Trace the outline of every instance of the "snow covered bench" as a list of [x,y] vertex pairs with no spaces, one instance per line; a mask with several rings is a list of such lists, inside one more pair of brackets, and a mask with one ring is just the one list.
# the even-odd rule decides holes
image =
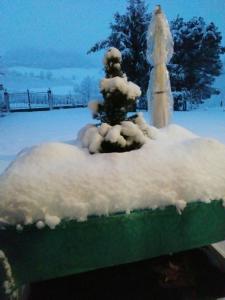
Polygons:
[[[87,222],[64,221],[53,230],[47,227],[40,230],[33,225],[25,226],[22,232],[12,226],[8,226],[5,230],[0,230],[0,246],[6,256],[12,272],[12,289],[17,288],[27,283],[50,279],[97,269],[141,260],[165,254],[175,253],[180,251],[203,246],[225,239],[225,220],[224,215],[225,211],[221,201],[214,201],[209,204],[197,202],[189,204],[184,210],[182,214],[178,213],[175,207],[171,206],[163,209],[136,211],[129,214],[116,214],[106,217],[90,217]],[[4,280],[11,280],[3,276]]]
[[225,209],[223,205],[225,198],[225,146],[215,140],[201,138],[175,124],[163,129],[150,128],[152,138],[147,140],[145,144],[138,150],[122,153],[100,153],[92,155],[80,146],[62,143],[51,143],[37,146],[22,152],[0,177],[0,257],[2,269],[1,281],[5,281],[8,292],[26,283],[64,276],[110,266],[136,261],[211,244],[225,239]]

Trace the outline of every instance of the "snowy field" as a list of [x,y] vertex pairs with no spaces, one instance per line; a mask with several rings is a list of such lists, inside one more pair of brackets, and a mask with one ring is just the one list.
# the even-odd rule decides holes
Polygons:
[[[77,133],[81,127],[88,123],[94,123],[94,122],[88,109],[84,108],[74,109],[49,111],[26,113],[12,113],[0,119],[0,172],[2,172],[21,150],[24,148],[41,143],[51,141],[70,141],[75,140]],[[205,110],[201,109],[188,112],[175,112],[173,118],[173,122],[186,128],[201,136],[214,138],[225,144],[225,112],[220,108],[211,108],[213,109]],[[150,120],[147,112],[144,113],[146,119]]]
[[94,82],[99,80],[103,75],[103,71],[100,66],[100,68],[68,68],[50,69],[46,69],[27,67],[18,66],[14,67],[10,67],[5,70],[4,69],[5,75],[2,79],[2,82],[9,92],[23,92],[28,89],[32,91],[40,92],[44,91],[45,92],[50,88],[56,94],[68,94],[74,92],[74,87],[81,84],[84,79],[88,77]]

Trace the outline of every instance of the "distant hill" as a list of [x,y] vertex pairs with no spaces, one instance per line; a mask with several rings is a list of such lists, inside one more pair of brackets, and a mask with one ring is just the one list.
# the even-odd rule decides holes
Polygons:
[[49,49],[45,50],[36,49],[32,48],[28,49],[20,49],[9,51],[2,56],[2,61],[4,66],[8,67],[17,66],[21,66],[28,67],[49,69],[66,68],[85,68],[98,67],[102,64],[100,64],[98,56],[93,57],[92,55],[88,55],[85,53],[77,53],[74,51],[58,51]]

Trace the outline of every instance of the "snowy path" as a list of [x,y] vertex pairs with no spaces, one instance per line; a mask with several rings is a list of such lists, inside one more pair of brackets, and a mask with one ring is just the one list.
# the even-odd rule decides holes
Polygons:
[[[29,147],[33,145],[49,141],[65,141],[74,140],[80,128],[86,124],[96,122],[92,118],[88,109],[84,109],[74,109],[49,111],[26,113],[12,113],[3,118],[0,118],[0,172],[2,172],[7,166],[23,148]],[[173,122],[185,127],[197,134],[202,136],[215,138],[225,144],[225,112],[218,108],[206,111],[202,110],[196,110],[189,112],[174,112]],[[148,118],[148,113],[144,113],[147,120]]]

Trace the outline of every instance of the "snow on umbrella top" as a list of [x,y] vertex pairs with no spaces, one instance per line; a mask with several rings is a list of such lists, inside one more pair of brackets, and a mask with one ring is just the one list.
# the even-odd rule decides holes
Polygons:
[[159,4],[156,8],[149,25],[147,36],[147,58],[150,64],[154,66],[162,63],[166,63],[167,64],[170,60],[173,54],[173,45],[174,45],[172,36],[170,31],[169,24],[166,18],[166,17],[162,11],[160,6]]
[[153,67],[150,75],[150,79],[148,91],[148,105],[151,116],[152,124],[156,127],[160,128],[164,127],[168,125],[171,117],[171,112],[173,104],[173,100],[171,90],[169,75],[166,65],[172,57],[173,53],[173,41],[168,22],[165,16],[162,11],[160,6],[157,6],[149,26],[147,36],[147,58],[149,62]]

